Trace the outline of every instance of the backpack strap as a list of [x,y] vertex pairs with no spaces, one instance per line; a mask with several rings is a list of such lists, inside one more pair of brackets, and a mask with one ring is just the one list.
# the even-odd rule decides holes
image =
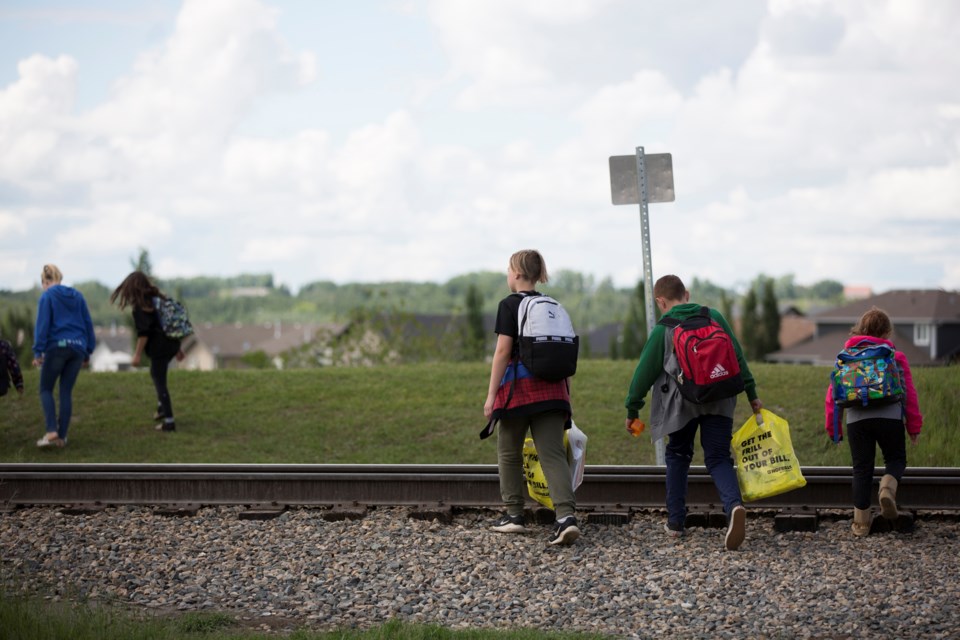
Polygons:
[[680,325],[681,321],[673,317],[664,316],[660,318],[657,324],[663,325],[663,326],[671,328],[675,328]]

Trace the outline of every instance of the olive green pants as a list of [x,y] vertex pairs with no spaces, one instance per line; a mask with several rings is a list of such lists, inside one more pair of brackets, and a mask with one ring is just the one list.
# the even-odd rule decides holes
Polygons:
[[519,515],[523,513],[527,491],[526,480],[523,469],[522,451],[528,428],[534,441],[543,472],[547,482],[557,519],[574,514],[576,506],[570,470],[563,438],[566,413],[559,411],[551,411],[537,414],[503,419],[499,422],[498,438],[498,465],[501,496],[509,515]]

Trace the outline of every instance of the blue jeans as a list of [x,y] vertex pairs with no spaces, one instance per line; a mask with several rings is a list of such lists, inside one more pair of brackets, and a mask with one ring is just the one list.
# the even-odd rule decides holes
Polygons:
[[725,513],[729,515],[734,506],[743,503],[731,455],[732,418],[719,415],[704,415],[693,419],[678,431],[670,434],[665,450],[666,476],[666,498],[669,522],[682,526],[686,518],[686,502],[688,474],[693,455],[694,439],[699,426],[701,444],[704,451],[705,466],[710,473],[722,501]]
[[[66,440],[72,412],[72,390],[86,358],[84,354],[70,347],[54,347],[45,353],[40,375],[40,397],[45,419],[46,433],[56,433],[60,439]],[[59,377],[60,411],[58,419],[53,390]]]

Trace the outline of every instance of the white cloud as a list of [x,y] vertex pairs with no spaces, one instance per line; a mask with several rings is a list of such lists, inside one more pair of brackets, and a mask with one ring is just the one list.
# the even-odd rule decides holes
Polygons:
[[[56,57],[59,47],[18,60],[18,77],[0,90],[0,234],[4,234],[1,284],[34,281],[35,264],[50,247],[78,261],[83,251],[123,271],[138,246],[147,246],[160,273],[182,275],[269,271],[293,288],[312,280],[442,279],[485,267],[501,271],[510,252],[529,245],[542,249],[552,269],[571,268],[630,285],[641,275],[637,208],[610,205],[607,156],[632,154],[635,146],[673,154],[677,202],[650,207],[655,268],[729,284],[751,280],[758,272],[797,273],[801,283],[827,277],[868,281],[853,257],[837,256],[838,220],[875,227],[883,239],[865,251],[872,257],[896,255],[900,271],[878,274],[878,283],[956,283],[955,245],[960,243],[960,117],[960,59],[954,39],[960,23],[960,5],[942,0],[875,3],[781,0],[712,5],[687,1],[477,2],[437,0],[389,17],[391,30],[415,23],[419,31],[388,36],[403,41],[438,38],[416,55],[442,55],[421,70],[403,69],[400,76],[382,52],[355,51],[348,33],[337,59],[317,59],[308,20],[337,20],[328,7],[241,0],[186,0],[168,37],[140,51],[108,96],[93,108],[76,112],[77,83],[94,70],[79,53]],[[243,126],[279,94],[290,109],[310,109],[309,124],[281,137],[253,136]],[[343,129],[333,115],[352,108],[369,115]],[[379,8],[364,4],[364,23],[378,29]],[[397,78],[417,78],[422,90],[396,91]],[[13,255],[11,236],[23,241]]]

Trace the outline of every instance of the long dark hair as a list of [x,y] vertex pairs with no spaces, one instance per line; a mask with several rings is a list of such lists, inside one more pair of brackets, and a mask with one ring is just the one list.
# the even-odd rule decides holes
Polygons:
[[163,295],[146,274],[138,270],[129,274],[124,280],[113,292],[110,297],[110,303],[118,303],[121,310],[129,306],[145,310],[153,310],[153,297],[163,297]]

